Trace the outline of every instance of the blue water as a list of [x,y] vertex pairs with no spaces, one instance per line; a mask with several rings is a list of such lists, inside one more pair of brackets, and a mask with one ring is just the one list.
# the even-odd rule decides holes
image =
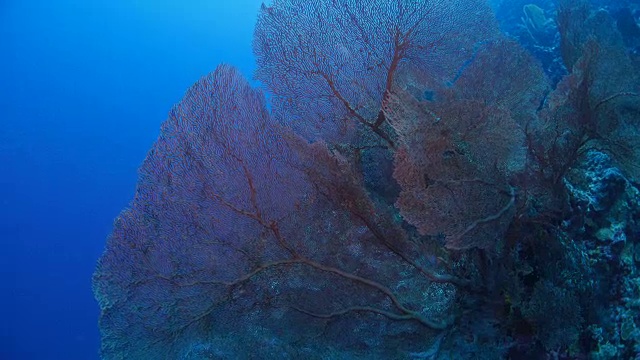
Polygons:
[[251,43],[254,22],[261,0],[208,1],[132,0],[66,0],[44,1],[0,0],[0,243],[0,360],[97,359],[99,346],[98,309],[91,290],[91,276],[114,218],[132,197],[136,180],[136,170],[156,137],[169,109],[192,83],[222,62],[232,63],[249,77],[253,70]]

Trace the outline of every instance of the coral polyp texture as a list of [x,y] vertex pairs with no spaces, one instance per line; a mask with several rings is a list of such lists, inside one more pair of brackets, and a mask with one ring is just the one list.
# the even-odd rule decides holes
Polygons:
[[[128,208],[119,215],[93,277],[94,292],[101,309],[102,358],[113,359],[629,359],[640,353],[639,308],[640,284],[640,161],[640,63],[626,34],[610,13],[578,0],[561,0],[556,10],[546,2],[524,5],[520,36],[513,37],[501,31],[489,5],[477,0],[443,1],[276,0],[260,9],[253,44],[258,64],[256,76],[264,85],[272,105],[231,65],[221,65],[190,88],[162,125],[161,133],[141,167],[135,196]],[[496,5],[499,13],[508,15],[506,2]]]

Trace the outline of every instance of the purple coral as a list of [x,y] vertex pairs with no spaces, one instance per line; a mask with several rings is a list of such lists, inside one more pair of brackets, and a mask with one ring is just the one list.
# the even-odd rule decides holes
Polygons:
[[373,132],[393,147],[393,140],[383,126],[386,118],[381,110],[383,97],[390,90],[402,70],[408,68],[420,69],[429,80],[439,83],[452,79],[463,62],[469,58],[477,41],[493,37],[497,31],[490,9],[484,1],[472,0],[392,0],[357,1],[353,0],[323,1],[319,0],[275,0],[272,6],[262,6],[255,34],[254,49],[258,62],[257,78],[266,84],[273,96],[274,109],[299,131],[311,137],[327,140],[344,139],[357,124]]

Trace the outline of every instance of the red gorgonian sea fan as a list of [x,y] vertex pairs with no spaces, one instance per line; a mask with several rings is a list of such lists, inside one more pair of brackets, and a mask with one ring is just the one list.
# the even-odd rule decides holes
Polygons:
[[387,96],[384,109],[399,138],[400,150],[396,152],[394,176],[402,189],[396,203],[403,217],[423,234],[442,237],[448,248],[460,250],[474,248],[490,249],[503,237],[515,211],[514,174],[524,170],[526,162],[525,129],[534,119],[538,102],[548,87],[544,74],[535,60],[512,40],[498,39],[482,45],[471,63],[465,68],[452,86],[439,88],[433,101],[420,100],[406,89],[414,91],[415,83],[398,84]]
[[[94,290],[101,306],[102,354],[107,359],[134,358],[165,358],[190,347],[194,340],[205,334],[224,334],[238,327],[259,326],[275,333],[297,328],[282,337],[304,334],[309,340],[315,338],[315,328],[325,321],[352,313],[369,313],[371,322],[381,317],[408,333],[447,327],[452,319],[447,311],[433,310],[424,296],[403,285],[408,283],[427,289],[433,284],[453,290],[450,284],[465,284],[462,280],[424,267],[399,226],[377,211],[348,160],[321,142],[310,144],[270,118],[260,91],[252,89],[233,67],[223,66],[193,85],[163,125],[161,135],[142,166],[136,195],[130,207],[119,216],[94,276]],[[356,325],[347,322],[334,331],[349,331],[341,328]],[[252,349],[233,349],[234,356]],[[309,317],[318,320],[311,327]]]
[[366,131],[375,133],[388,146],[395,147],[386,125],[382,102],[384,94],[392,88],[399,70],[409,67],[419,70],[435,84],[451,80],[464,61],[470,57],[477,42],[496,36],[497,29],[490,7],[482,0],[375,0],[369,1],[347,0],[326,1],[320,0],[276,0],[270,7],[262,6],[255,32],[254,49],[258,61],[257,79],[264,83],[271,93],[274,109],[299,133],[309,138],[328,141],[349,140],[355,126],[362,126]]
[[270,120],[262,93],[251,88],[235,68],[220,66],[217,70],[199,81],[189,90],[182,101],[172,109],[162,127],[161,134],[142,166],[136,194],[129,208],[120,214],[94,277],[94,289],[102,309],[103,355],[109,359],[114,354],[125,354],[131,359],[154,358],[152,339],[168,339],[208,312],[210,307],[228,296],[229,282],[254,269],[255,264],[272,259],[288,251],[269,239],[268,229],[290,212],[306,190],[303,182],[285,164],[288,160],[284,145],[276,139],[276,129]]

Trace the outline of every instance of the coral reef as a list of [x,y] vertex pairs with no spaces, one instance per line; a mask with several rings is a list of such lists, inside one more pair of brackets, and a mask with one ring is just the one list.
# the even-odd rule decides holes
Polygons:
[[101,309],[102,355],[104,359],[635,359],[640,352],[640,67],[633,50],[637,35],[633,5],[599,6],[580,0],[536,1],[494,3],[503,32],[487,4],[479,0],[442,1],[278,0],[260,10],[254,43],[258,64],[257,76],[271,95],[271,109],[260,89],[254,89],[234,67],[224,64],[195,84],[171,111],[142,166],[134,200],[117,219],[93,278],[94,292]]

